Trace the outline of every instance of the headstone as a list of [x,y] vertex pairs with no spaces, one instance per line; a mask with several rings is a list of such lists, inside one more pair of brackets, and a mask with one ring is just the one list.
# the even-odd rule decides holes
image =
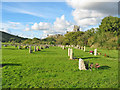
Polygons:
[[32,50],[30,45],[29,48],[29,53],[32,53]]
[[39,51],[39,47],[37,45],[37,51]]
[[83,50],[83,46],[81,46],[81,50]]
[[73,58],[73,51],[74,50],[70,49],[70,57],[71,61]]
[[64,45],[63,47],[62,45],[62,49],[65,49]]
[[79,69],[82,70],[86,70],[84,62],[80,57],[79,62]]
[[19,44],[18,49],[21,49],[21,46]]
[[94,49],[94,56],[98,55],[97,54],[97,49]]
[[68,56],[70,56],[70,48],[68,48]]
[[36,52],[36,46],[34,46],[34,52]]
[[85,47],[84,45],[84,52],[86,48]]

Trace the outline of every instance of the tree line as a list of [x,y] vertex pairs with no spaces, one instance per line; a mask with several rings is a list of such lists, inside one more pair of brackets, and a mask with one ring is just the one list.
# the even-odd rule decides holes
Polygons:
[[[103,18],[101,23],[98,28],[92,28],[84,32],[83,31],[71,32],[67,32],[66,34],[62,35],[56,34],[58,35],[50,36],[46,37],[48,38],[40,39],[36,38],[30,39],[26,39],[21,41],[21,43],[26,44],[46,44],[59,45],[57,44],[66,45],[74,45],[87,46],[97,48],[97,47],[111,49],[118,49],[118,45],[120,41],[119,37],[120,35],[120,18],[111,16],[109,16],[104,18]],[[11,39],[9,40],[14,40],[12,39]]]

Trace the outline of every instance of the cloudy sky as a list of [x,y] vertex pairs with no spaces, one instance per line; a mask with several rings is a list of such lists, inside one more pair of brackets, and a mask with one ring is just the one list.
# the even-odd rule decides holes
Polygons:
[[72,31],[74,25],[78,25],[81,27],[81,31],[85,31],[90,28],[94,27],[98,27],[102,19],[107,16],[118,16],[118,2],[119,0],[110,0],[106,0],[106,2],[105,2],[102,0],[97,0],[97,2],[94,1],[96,0],[56,0],[58,1],[50,0],[44,0],[44,2],[40,0],[30,0],[28,3],[27,0],[18,0],[18,2],[15,2],[15,0],[7,0],[3,0],[2,5],[2,23],[0,23],[2,26],[0,29],[2,31],[3,31],[16,35],[29,38],[33,38],[35,37],[40,38],[44,38],[49,34],[65,34],[67,30],[68,31]]

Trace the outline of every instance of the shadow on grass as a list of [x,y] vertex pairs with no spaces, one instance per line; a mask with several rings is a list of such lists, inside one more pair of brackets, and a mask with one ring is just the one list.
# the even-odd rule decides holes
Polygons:
[[100,69],[102,70],[112,68],[108,66],[102,66],[97,69],[101,70]]
[[21,66],[21,64],[17,64],[7,63],[3,63],[5,64],[0,64],[0,67],[9,66]]
[[97,58],[101,58],[99,57],[86,57],[81,59],[86,59]]
[[13,50],[17,50],[17,48],[3,48],[6,49]]

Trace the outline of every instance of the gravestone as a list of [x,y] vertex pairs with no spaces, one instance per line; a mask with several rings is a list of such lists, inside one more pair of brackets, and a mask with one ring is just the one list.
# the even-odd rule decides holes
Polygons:
[[73,51],[74,50],[70,49],[70,57],[71,61],[73,58]]
[[18,49],[21,49],[21,46],[19,44]]
[[81,46],[81,50],[83,50],[83,46]]
[[65,49],[64,45],[63,47],[62,45],[62,49]]
[[34,52],[36,52],[36,46],[34,46]]
[[84,52],[86,49],[84,45],[84,47]]
[[39,47],[37,45],[37,51],[39,51]]
[[98,55],[97,54],[97,49],[94,49],[94,56]]
[[79,69],[82,70],[86,70],[84,62],[80,57],[79,62]]
[[29,53],[32,53],[32,50],[30,45],[29,48]]
[[70,48],[68,48],[68,56],[70,56]]
[[79,48],[79,45],[75,46],[78,48]]

